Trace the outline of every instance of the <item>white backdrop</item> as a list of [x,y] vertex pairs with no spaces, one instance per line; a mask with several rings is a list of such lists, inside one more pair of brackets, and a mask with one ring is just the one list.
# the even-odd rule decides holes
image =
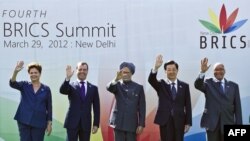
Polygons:
[[[226,78],[239,83],[242,102],[244,124],[248,124],[250,112],[246,107],[250,107],[249,100],[250,82],[247,71],[250,67],[249,59],[250,49],[250,25],[248,21],[238,29],[228,34],[213,34],[198,21],[200,20],[211,21],[209,14],[209,8],[219,17],[221,8],[224,3],[228,17],[235,9],[239,8],[235,22],[250,18],[248,9],[249,1],[245,0],[240,0],[236,2],[232,0],[224,0],[220,1],[214,0],[120,0],[73,0],[69,1],[63,0],[45,0],[41,1],[29,0],[0,0],[0,98],[0,140],[18,140],[18,134],[16,124],[13,119],[19,100],[18,92],[8,86],[8,82],[17,61],[22,60],[27,64],[32,61],[37,61],[43,65],[42,81],[51,87],[53,95],[53,117],[55,122],[52,136],[45,140],[65,140],[65,131],[63,124],[68,105],[68,98],[59,94],[59,88],[65,77],[65,68],[67,64],[75,66],[78,61],[87,61],[90,67],[88,81],[98,85],[102,104],[101,121],[99,134],[91,136],[91,140],[96,141],[102,140],[109,141],[113,139],[107,124],[112,100],[112,95],[106,91],[105,86],[115,75],[121,62],[126,61],[132,62],[137,66],[133,79],[143,85],[146,93],[147,109],[147,125],[145,131],[139,140],[152,141],[159,138],[157,125],[152,124],[157,104],[157,97],[154,91],[147,81],[148,75],[158,54],[162,54],[165,61],[172,59],[176,60],[180,65],[178,78],[190,84],[193,112],[193,126],[184,140],[204,140],[204,130],[199,127],[200,118],[204,105],[204,96],[194,88],[193,83],[199,72],[201,58],[209,57],[209,63],[213,64],[218,61],[224,63],[226,68]],[[206,33],[207,45],[205,49],[200,49],[200,37],[205,35],[201,33]],[[25,68],[18,76],[18,80],[29,80],[27,71]],[[216,35],[218,48],[211,48],[211,37]],[[75,43],[84,42],[94,45],[91,47],[81,47]],[[243,49],[239,47],[243,45],[240,39],[243,35],[246,45]],[[158,78],[164,78],[163,68],[158,74]],[[207,74],[208,78],[213,76],[211,67]],[[23,45],[25,41],[25,47],[14,47],[18,44]],[[95,29],[87,35],[87,29],[91,30]],[[84,34],[81,33],[80,28],[84,28]],[[63,37],[56,37],[63,32]],[[224,42],[224,38],[226,48],[222,48]],[[237,48],[231,48],[231,43]],[[72,34],[72,28],[74,33],[71,37],[67,37]],[[6,130],[6,126],[11,127]],[[98,45],[102,42],[103,46]],[[105,42],[109,45],[104,46]],[[68,35],[66,35],[66,27]]]

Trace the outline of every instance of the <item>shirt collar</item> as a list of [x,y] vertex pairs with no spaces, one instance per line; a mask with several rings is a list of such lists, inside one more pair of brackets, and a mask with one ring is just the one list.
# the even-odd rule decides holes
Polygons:
[[[77,79],[78,84],[79,83],[82,82],[81,80]],[[87,81],[86,78],[84,81],[83,79],[83,81],[86,85]]]
[[132,80],[126,81],[120,80],[121,84],[129,84],[133,81]]
[[173,83],[171,80],[167,79],[166,80],[165,79],[166,83],[170,85],[170,84],[175,83],[177,86],[177,78]]
[[221,80],[219,80],[215,78],[213,78],[213,81],[216,82],[220,82],[224,84],[225,83],[225,79],[224,78]]

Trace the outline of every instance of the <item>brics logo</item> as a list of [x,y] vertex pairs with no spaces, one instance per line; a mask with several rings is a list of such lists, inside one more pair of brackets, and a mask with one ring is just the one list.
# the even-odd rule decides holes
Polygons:
[[[225,5],[223,4],[220,10],[220,13],[218,17],[210,8],[209,11],[210,22],[205,20],[201,20],[200,18],[199,22],[209,31],[201,31],[200,34],[200,49],[208,49],[206,48],[215,49],[230,49],[228,48],[235,49],[244,49],[248,47],[250,47],[250,42],[247,38],[247,36],[243,34],[240,35],[234,32],[240,28],[246,23],[248,19],[238,20],[236,20],[238,14],[239,8],[236,8],[228,17]],[[232,33],[233,31],[235,35],[231,35],[227,33]]]
[[250,139],[250,125],[224,125],[224,140],[226,141],[230,140],[234,139],[232,140],[245,141],[249,141]]
[[235,20],[237,16],[239,9],[240,8],[235,9],[230,15],[227,19],[227,14],[226,9],[223,3],[223,6],[221,8],[219,18],[218,17],[210,8],[209,13],[209,14],[211,21],[211,22],[206,21],[202,20],[199,20],[201,24],[205,27],[210,31],[216,33],[229,33],[234,31],[238,29],[243,25],[246,23],[247,19],[241,20],[237,22],[235,22]]

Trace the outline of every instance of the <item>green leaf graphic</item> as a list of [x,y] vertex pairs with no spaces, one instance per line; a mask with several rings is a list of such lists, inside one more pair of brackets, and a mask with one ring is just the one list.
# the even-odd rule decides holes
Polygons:
[[212,32],[217,33],[221,33],[221,32],[218,27],[217,27],[213,24],[209,22],[203,20],[199,20],[202,25]]

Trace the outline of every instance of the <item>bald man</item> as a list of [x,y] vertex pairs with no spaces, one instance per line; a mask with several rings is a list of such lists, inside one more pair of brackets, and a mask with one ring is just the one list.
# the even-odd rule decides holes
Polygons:
[[199,75],[194,84],[196,89],[197,89],[204,93],[206,99],[205,104],[204,111],[201,120],[201,127],[206,128],[207,137],[208,141],[224,141],[224,125],[242,124],[242,115],[240,95],[239,90],[239,85],[234,82],[228,80],[224,78],[225,72],[225,66],[221,63],[215,63],[213,68],[214,72],[214,77],[212,78],[205,79],[205,72],[209,69],[210,65],[208,65],[208,60],[209,59],[205,58],[201,60],[201,71]]

